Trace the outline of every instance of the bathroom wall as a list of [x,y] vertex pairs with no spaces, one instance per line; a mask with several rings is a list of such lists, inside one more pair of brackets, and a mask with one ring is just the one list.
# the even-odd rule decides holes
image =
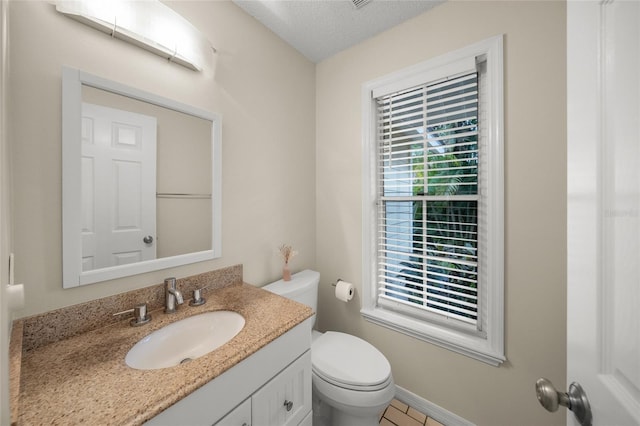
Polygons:
[[[292,244],[299,253],[291,266],[296,270],[315,266],[315,65],[229,1],[175,1],[166,3],[200,29],[216,48],[203,72],[194,72],[81,24],[57,13],[53,5],[44,1],[11,1],[9,5],[10,29],[8,111],[8,139],[11,146],[14,251],[17,259],[16,280],[26,285],[26,306],[16,317],[21,317],[159,283],[167,276],[181,277],[240,263],[244,264],[244,280],[258,285],[281,275],[281,260],[276,248],[283,243]],[[61,215],[61,69],[64,64],[223,115],[222,137],[223,177],[222,258],[215,260],[67,290],[62,290]]]
[[[541,376],[549,378],[561,389],[566,389],[566,306],[566,81],[565,2],[453,1],[441,5],[422,15],[322,62],[316,67],[316,146],[317,264],[322,277],[319,310],[319,328],[346,331],[362,337],[376,345],[388,358],[398,385],[478,425],[565,425],[565,411],[549,414],[539,404],[534,393],[534,381]],[[362,258],[361,203],[361,86],[364,82],[503,32],[505,47],[505,343],[507,362],[497,368],[364,321],[359,313],[360,301],[344,304],[333,298],[330,283],[338,278],[354,282],[361,294]]]
[[8,9],[8,0],[0,0],[0,425],[10,424],[9,385],[9,351],[10,321],[5,290],[8,283],[8,261],[10,250],[10,211],[9,206],[10,184],[10,176],[9,171],[10,165],[8,147],[6,136],[6,116],[7,106],[6,97],[7,85],[6,81],[8,68],[7,51],[6,47],[8,27],[7,23]]

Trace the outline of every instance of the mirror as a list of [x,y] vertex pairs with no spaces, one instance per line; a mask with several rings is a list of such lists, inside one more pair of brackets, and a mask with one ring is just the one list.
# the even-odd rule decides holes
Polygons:
[[66,66],[63,70],[62,140],[63,196],[63,288],[69,288],[215,258],[221,255],[221,119],[219,115],[92,75]]

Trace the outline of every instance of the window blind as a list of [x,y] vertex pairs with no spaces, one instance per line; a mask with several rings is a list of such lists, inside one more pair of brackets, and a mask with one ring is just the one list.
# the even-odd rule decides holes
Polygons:
[[378,135],[377,148],[377,203],[378,303],[390,301],[406,310],[430,313],[476,325],[478,320],[478,94],[478,73],[473,72],[418,86],[376,98]]

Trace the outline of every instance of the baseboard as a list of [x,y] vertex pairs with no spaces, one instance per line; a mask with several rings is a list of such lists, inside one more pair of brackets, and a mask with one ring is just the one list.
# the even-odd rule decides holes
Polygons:
[[475,426],[473,423],[415,394],[401,387],[396,385],[396,398],[402,402],[414,408],[446,426]]

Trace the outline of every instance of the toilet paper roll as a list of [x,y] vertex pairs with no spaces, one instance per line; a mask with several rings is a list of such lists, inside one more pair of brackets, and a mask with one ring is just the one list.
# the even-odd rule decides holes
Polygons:
[[6,290],[7,302],[8,309],[11,311],[22,309],[24,306],[24,288],[22,284],[15,285],[8,285]]
[[354,293],[354,289],[353,284],[342,280],[338,280],[336,284],[335,293],[336,298],[344,302],[350,301],[353,297]]

